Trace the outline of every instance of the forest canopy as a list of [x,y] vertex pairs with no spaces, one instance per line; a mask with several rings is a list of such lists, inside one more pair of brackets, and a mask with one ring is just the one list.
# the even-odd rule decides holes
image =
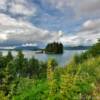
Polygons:
[[46,54],[47,53],[50,53],[53,54],[51,53],[56,54],[62,54],[63,52],[63,44],[62,43],[55,42],[47,44],[46,48],[45,49]]

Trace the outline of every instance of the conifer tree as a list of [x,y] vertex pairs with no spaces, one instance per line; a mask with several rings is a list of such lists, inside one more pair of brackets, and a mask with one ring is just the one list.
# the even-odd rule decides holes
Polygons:
[[8,53],[6,57],[6,59],[7,63],[11,61],[12,59],[13,61],[13,57],[11,51],[8,51]]
[[23,51],[19,51],[17,55],[16,62],[17,66],[16,64],[17,68],[17,70],[20,77],[20,74],[23,74],[23,68],[25,67],[24,64],[24,59],[25,61],[24,54],[21,52]]
[[32,77],[32,75],[35,79],[35,77],[39,77],[39,73],[40,67],[38,60],[33,57],[34,58],[32,58],[29,60],[28,69],[27,68],[29,76]]
[[63,53],[63,44],[62,43],[54,42],[52,43],[50,43],[46,46],[45,51],[46,53],[50,53],[61,54]]
[[10,70],[8,66],[7,66],[4,71],[3,73],[4,75],[1,87],[1,90],[5,92],[3,93],[6,95],[8,95],[10,90],[9,88],[9,84],[10,85],[14,77],[10,72]]

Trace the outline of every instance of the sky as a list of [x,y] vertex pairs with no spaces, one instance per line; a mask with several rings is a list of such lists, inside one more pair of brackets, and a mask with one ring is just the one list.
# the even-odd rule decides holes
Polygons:
[[46,44],[50,42],[57,41],[61,42],[65,45],[77,46],[80,45],[91,45],[97,42],[97,41],[100,37],[100,0],[0,0],[0,46],[4,46],[21,45],[32,45],[37,45]]

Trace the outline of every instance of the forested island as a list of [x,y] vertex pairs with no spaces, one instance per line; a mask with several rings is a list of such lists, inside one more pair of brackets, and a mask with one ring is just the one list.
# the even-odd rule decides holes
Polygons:
[[20,50],[18,53],[16,57],[13,57],[11,52],[9,51],[7,55],[5,56],[2,55],[2,53],[0,53],[0,100],[99,100],[100,92],[100,40],[99,42],[93,45],[90,49],[83,53],[79,55],[75,55],[73,59],[71,60],[69,64],[63,67],[59,67],[59,66],[55,60],[50,59],[46,62],[41,62],[34,58],[34,57],[30,59],[25,58],[22,52]]
[[50,54],[62,54],[63,52],[63,48],[64,48],[62,43],[54,42],[52,43],[47,44],[46,48],[45,49],[45,53]]

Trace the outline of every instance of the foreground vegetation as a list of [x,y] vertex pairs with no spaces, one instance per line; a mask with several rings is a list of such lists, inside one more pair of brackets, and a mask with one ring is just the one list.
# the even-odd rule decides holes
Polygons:
[[48,62],[40,62],[36,59],[34,57],[31,59],[26,59],[22,53],[23,52],[19,52],[16,58],[13,58],[13,57],[10,51],[7,56],[3,57],[1,53],[0,58],[0,100],[99,100],[100,98],[100,42],[99,42],[96,44],[90,49],[84,53],[83,53],[80,55],[76,55],[68,65],[64,67],[60,67],[54,60],[48,60]]

